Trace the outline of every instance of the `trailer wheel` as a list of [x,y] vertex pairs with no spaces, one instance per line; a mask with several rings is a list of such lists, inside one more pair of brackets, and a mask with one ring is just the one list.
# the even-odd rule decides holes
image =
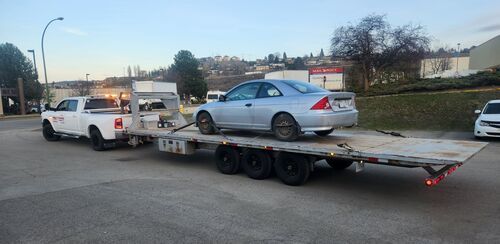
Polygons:
[[238,150],[235,149],[231,147],[227,146],[219,145],[221,146],[218,146],[215,152],[216,161],[216,165],[219,171],[224,174],[234,174],[238,172],[240,165],[240,158]]
[[58,141],[61,137],[62,136],[56,135],[55,136],[55,132],[51,124],[47,122],[44,126],[43,124],[43,131],[42,129],[43,137],[48,141]]
[[197,117],[197,121],[196,121],[200,132],[203,134],[214,134],[215,132],[215,130],[213,120],[209,113],[205,112],[201,112]]
[[326,136],[330,134],[335,130],[333,129],[329,129],[331,130],[316,131],[314,131],[315,134],[319,136]]
[[90,139],[92,147],[95,151],[104,151],[105,149],[105,140],[98,129],[92,129],[90,133]]
[[284,153],[280,153],[274,165],[275,171],[279,179],[284,183],[288,185],[296,186],[304,184],[307,180],[310,174],[310,167],[308,159],[304,156],[299,154]]
[[253,179],[264,179],[269,177],[272,171],[272,161],[270,156],[267,152],[260,150],[250,149],[243,154],[242,164],[242,168],[249,177]]
[[341,159],[337,159],[329,158],[324,160],[329,164],[329,166],[336,170],[343,170],[352,165],[353,161],[351,160]]

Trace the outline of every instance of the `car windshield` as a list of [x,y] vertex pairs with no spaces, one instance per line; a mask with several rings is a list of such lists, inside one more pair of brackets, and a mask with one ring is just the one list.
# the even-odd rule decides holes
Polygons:
[[113,108],[117,108],[119,107],[115,100],[116,99],[102,98],[100,99],[88,99],[86,102],[84,109],[100,109]]
[[326,92],[328,91],[324,89],[314,85],[304,82],[292,80],[283,80],[283,84],[284,83],[292,87],[298,91],[302,93],[313,93],[322,92]]
[[483,113],[484,114],[500,114],[500,103],[492,103],[488,104]]

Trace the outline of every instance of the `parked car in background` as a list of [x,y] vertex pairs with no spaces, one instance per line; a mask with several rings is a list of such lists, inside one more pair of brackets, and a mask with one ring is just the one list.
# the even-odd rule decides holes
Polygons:
[[254,80],[240,84],[221,96],[218,102],[208,103],[199,107],[193,115],[200,132],[204,134],[210,134],[215,133],[217,129],[232,129],[262,131],[272,131],[278,140],[293,141],[302,133],[313,132],[321,136],[325,136],[329,134],[336,128],[355,125],[357,122],[358,112],[355,107],[355,94],[348,92],[330,92],[324,89],[306,82],[291,80]]
[[214,102],[219,101],[219,97],[222,95],[225,95],[225,92],[217,90],[211,90],[207,92],[206,99],[206,103]]
[[475,113],[479,115],[475,123],[475,127],[474,134],[476,138],[491,137],[500,137],[500,100],[493,100],[488,102],[482,110],[476,110]]

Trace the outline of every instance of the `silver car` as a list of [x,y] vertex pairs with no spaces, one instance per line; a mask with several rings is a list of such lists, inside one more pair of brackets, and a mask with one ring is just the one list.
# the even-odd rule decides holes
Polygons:
[[331,133],[335,128],[352,126],[357,124],[358,112],[355,108],[355,94],[348,92],[330,92],[312,84],[294,80],[253,80],[242,83],[230,90],[216,102],[208,103],[199,107],[193,115],[200,132],[204,134],[213,134],[219,129],[231,129],[261,131],[272,131],[278,140],[293,141],[301,134],[307,132],[313,132],[320,136],[325,136]]

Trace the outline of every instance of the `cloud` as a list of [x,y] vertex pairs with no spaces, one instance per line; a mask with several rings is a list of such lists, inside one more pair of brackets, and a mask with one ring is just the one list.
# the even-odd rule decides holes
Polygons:
[[63,26],[62,30],[67,33],[74,35],[81,36],[86,36],[89,34],[81,30],[76,28],[64,27]]
[[479,32],[489,32],[496,31],[500,30],[500,24],[492,24],[494,25],[490,25],[482,27],[477,30]]

